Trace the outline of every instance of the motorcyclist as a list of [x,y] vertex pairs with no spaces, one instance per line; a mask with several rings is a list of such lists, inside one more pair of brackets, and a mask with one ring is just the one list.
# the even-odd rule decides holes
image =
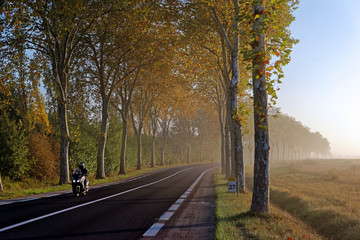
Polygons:
[[[83,176],[88,176],[87,175],[88,171],[85,167],[85,164],[81,162],[81,163],[78,164],[79,169],[81,170]],[[88,179],[85,177],[85,181],[84,182],[86,191],[88,188]]]

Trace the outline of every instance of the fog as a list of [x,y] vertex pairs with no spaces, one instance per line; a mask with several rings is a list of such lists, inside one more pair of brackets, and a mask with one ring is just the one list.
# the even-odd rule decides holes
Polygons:
[[282,111],[294,117],[312,130],[321,132],[330,142],[332,156],[337,157],[360,157],[360,130],[358,126],[360,117],[359,105],[360,101],[360,84],[359,77],[355,74],[358,67],[358,58],[360,51],[358,44],[360,37],[360,17],[355,10],[359,8],[360,3],[354,0],[336,1],[318,0],[320,1],[300,1],[300,8],[295,12],[296,20],[291,27],[292,34],[301,41],[293,49],[291,62],[285,69],[285,80],[281,86],[278,104]]

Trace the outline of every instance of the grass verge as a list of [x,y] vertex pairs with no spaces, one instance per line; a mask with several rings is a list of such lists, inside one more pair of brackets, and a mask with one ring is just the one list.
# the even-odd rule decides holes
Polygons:
[[258,240],[269,239],[284,239],[288,240],[303,239],[320,239],[322,238],[314,233],[311,228],[299,220],[293,217],[289,214],[273,206],[270,207],[270,214],[266,214],[255,216],[249,212],[252,196],[251,192],[242,193],[237,197],[236,193],[228,193],[227,182],[222,175],[218,171],[215,175],[216,207],[216,218],[217,224],[216,228],[215,239],[223,240],[260,239]]
[[284,162],[274,162],[271,167],[272,182],[270,195],[272,203],[308,224],[318,233],[327,239],[336,240],[351,240],[360,239],[360,188],[359,184],[360,178],[360,160],[350,160],[336,159],[326,160],[321,160],[292,161]]

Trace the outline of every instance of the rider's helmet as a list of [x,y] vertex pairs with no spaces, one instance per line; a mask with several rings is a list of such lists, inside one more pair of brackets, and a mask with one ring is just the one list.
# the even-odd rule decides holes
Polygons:
[[79,163],[78,166],[81,170],[85,168],[85,164],[83,163]]

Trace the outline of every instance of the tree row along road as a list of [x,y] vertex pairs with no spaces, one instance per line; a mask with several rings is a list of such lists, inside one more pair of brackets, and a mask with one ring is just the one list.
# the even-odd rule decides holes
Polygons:
[[[90,189],[88,196],[75,198],[71,193],[36,200],[13,203],[0,206],[0,239],[138,239],[182,196],[203,172],[217,166],[216,164],[206,164],[172,168],[137,179],[99,188]],[[192,198],[190,193],[188,198]]]

